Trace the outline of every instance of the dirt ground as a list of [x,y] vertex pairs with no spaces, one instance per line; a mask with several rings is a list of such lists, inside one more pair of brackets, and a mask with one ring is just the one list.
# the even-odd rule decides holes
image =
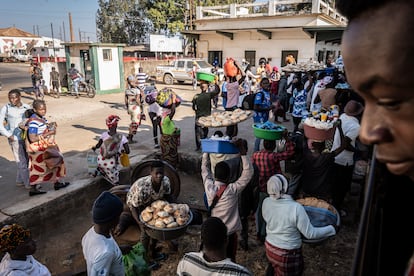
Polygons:
[[[305,262],[305,267],[304,276],[319,276],[330,275],[341,276],[350,275],[357,236],[358,224],[358,202],[359,196],[354,194],[349,196],[346,202],[348,213],[347,217],[342,217],[340,230],[337,235],[317,244],[313,244],[307,243],[303,244],[303,251]],[[168,254],[167,260],[161,261],[159,269],[153,271],[151,275],[175,275],[177,264],[184,253],[192,251],[198,251],[200,244],[200,226],[189,226],[186,234],[179,238],[177,241],[179,245],[178,252],[170,252],[164,243],[160,243],[163,252]],[[255,225],[254,218],[252,215],[249,225],[249,248],[247,252],[238,247],[237,256],[237,262],[246,267],[255,275],[265,275],[267,265],[267,261],[264,246],[258,243],[255,238]]]

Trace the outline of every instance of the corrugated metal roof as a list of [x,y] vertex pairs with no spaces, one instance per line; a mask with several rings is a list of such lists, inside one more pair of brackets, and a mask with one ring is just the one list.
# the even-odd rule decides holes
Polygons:
[[15,27],[10,27],[8,28],[0,28],[0,36],[13,37],[39,37],[35,35],[24,31]]

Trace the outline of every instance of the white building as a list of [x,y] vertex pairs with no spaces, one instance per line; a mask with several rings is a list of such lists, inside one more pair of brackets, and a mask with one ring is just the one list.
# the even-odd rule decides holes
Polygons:
[[285,66],[285,56],[292,53],[298,63],[311,60],[325,62],[329,57],[334,59],[340,54],[340,39],[347,23],[345,18],[336,12],[328,0],[271,0],[265,2],[246,4],[234,4],[208,7],[196,6],[196,17],[193,30],[186,31],[182,33],[195,39],[197,57],[207,58],[210,63],[217,57],[221,65],[228,56],[240,61],[245,58],[252,66],[257,66],[261,58],[265,58],[273,66]]
[[14,27],[4,28],[0,29],[0,57],[21,57],[23,61],[27,61],[33,57],[36,60],[41,62],[50,61],[52,58],[57,57],[57,62],[65,62],[65,55],[64,46],[60,44],[63,42],[58,39],[54,39],[47,37],[40,37],[24,31]]
[[41,38],[37,36],[14,27],[8,28],[0,28],[0,56],[5,62],[7,59],[11,60],[14,58],[20,61],[28,61],[30,58],[30,48],[39,42]]
[[58,39],[42,36],[41,38],[35,45],[31,50],[31,55],[37,60],[41,62],[50,61],[55,61],[56,56],[56,62],[65,62],[66,59],[65,54],[65,47],[61,44],[64,42]]

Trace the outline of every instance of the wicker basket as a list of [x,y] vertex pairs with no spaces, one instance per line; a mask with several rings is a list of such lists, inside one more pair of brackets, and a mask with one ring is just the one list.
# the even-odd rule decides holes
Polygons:
[[329,129],[319,129],[305,124],[303,125],[304,129],[304,132],[305,136],[309,139],[320,141],[330,140],[333,139],[335,132],[336,127],[333,127]]
[[[295,200],[299,203],[303,205],[308,215],[313,226],[318,227],[336,224],[334,225],[340,226],[341,222],[339,213],[334,206],[324,200],[313,197],[306,197],[301,199]],[[319,243],[329,238],[328,237],[317,239],[307,239],[304,237],[301,238],[304,243]]]
[[189,218],[186,224],[173,228],[158,228],[154,226],[152,226],[148,224],[143,221],[141,215],[139,217],[140,221],[145,225],[145,232],[152,238],[165,241],[166,240],[171,240],[176,239],[183,235],[185,233],[188,226],[191,222],[193,218],[193,215],[190,209],[189,214]]

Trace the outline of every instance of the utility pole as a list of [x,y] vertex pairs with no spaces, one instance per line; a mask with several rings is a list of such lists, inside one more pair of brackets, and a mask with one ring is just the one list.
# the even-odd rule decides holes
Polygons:
[[70,42],[75,42],[75,39],[73,30],[73,26],[71,13],[69,13],[69,19],[70,35]]
[[54,38],[53,25],[51,22],[51,28],[52,42],[53,52],[54,58],[54,62],[56,62],[57,58],[56,60],[56,56],[55,43]]
[[63,22],[63,41],[66,41],[66,37],[65,24],[63,20]]

